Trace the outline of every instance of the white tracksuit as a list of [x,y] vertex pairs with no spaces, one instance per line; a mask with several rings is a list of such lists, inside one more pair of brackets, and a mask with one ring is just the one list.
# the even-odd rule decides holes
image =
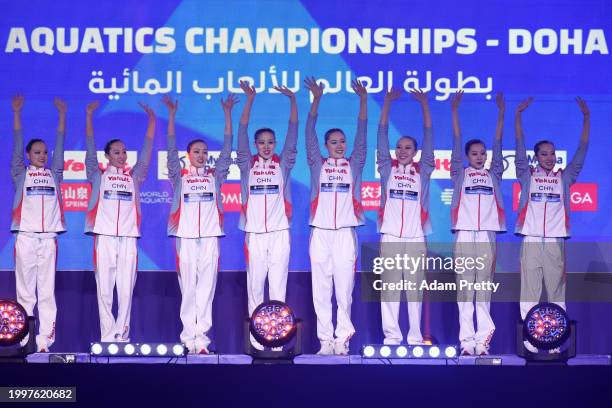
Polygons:
[[[457,274],[457,280],[466,280],[470,282],[480,282],[492,280],[495,263],[496,239],[496,233],[504,230],[500,218],[500,208],[496,200],[494,184],[489,170],[468,167],[464,170],[463,183],[461,188],[457,215],[455,245],[455,257],[483,257],[484,268],[467,270],[462,274]],[[463,290],[459,295],[458,303],[460,328],[459,337],[462,347],[473,347],[481,345],[488,349],[495,329],[490,313],[490,303],[491,293],[487,291],[480,291],[476,293],[476,313],[477,331],[474,327],[474,291]]]
[[219,201],[217,195],[219,190],[214,172],[205,172],[205,168],[196,168],[191,166],[188,173],[180,178],[180,186],[174,186],[180,189],[180,198],[175,193],[175,198],[180,201],[176,212],[172,214],[170,224],[176,226],[171,234],[176,237],[177,270],[182,297],[180,311],[180,317],[184,327],[179,338],[189,348],[198,351],[211,343],[208,333],[212,326],[212,308],[217,280],[219,256],[219,237],[223,236],[222,214],[219,209]]
[[539,302],[542,290],[542,279],[544,281],[549,301],[557,304],[565,309],[564,239],[569,236],[566,224],[568,218],[566,213],[563,186],[562,172],[547,172],[538,166],[531,173],[529,197],[524,213],[524,220],[521,231],[524,236],[521,248],[521,293],[520,312],[523,320],[526,316],[529,310]]
[[[137,239],[139,235],[139,218],[136,205],[134,181],[131,175],[122,170],[109,165],[107,169],[101,176],[97,209],[93,225],[97,290],[101,332],[101,341],[108,342],[117,340],[124,341],[129,341],[132,295],[136,280],[137,262]],[[113,290],[116,284],[117,289],[118,311],[116,320],[112,315]]]
[[[392,166],[386,187],[386,198],[380,230],[381,234],[381,256],[387,258],[394,258],[398,254],[419,257],[427,254],[424,234],[422,226],[421,185],[421,177],[415,165],[411,164],[406,166],[397,164]],[[400,344],[403,338],[399,324],[399,310],[401,299],[401,293],[396,291],[382,293],[381,310],[384,339],[384,344]],[[406,291],[409,326],[407,340],[409,344],[421,344],[423,340],[420,328],[422,303],[421,293],[416,291]],[[396,282],[407,280],[419,285],[424,277],[423,271],[420,267],[413,273],[407,270],[395,271],[385,271],[382,276],[383,281]]]
[[256,156],[248,173],[248,196],[246,205],[245,244],[247,276],[248,310],[250,316],[254,309],[264,301],[264,292],[266,277],[268,278],[270,300],[285,301],[290,248],[289,221],[287,215],[288,204],[285,200],[285,181],[279,159],[275,157],[266,161],[260,156]]
[[38,169],[29,165],[25,172],[21,201],[19,227],[16,232],[15,245],[15,263],[17,300],[24,308],[29,316],[33,315],[34,306],[37,305],[39,321],[39,333],[36,337],[37,350],[48,349],[54,343],[57,308],[54,295],[57,248],[57,234],[65,231],[62,218],[62,211],[58,196],[61,194],[50,169]]
[[346,159],[327,159],[321,166],[319,189],[316,210],[311,223],[313,227],[310,238],[310,253],[312,273],[314,309],[317,315],[317,335],[321,342],[334,341],[334,331],[332,321],[332,288],[334,289],[337,303],[337,326],[335,332],[336,341],[347,344],[355,331],[351,318],[352,295],[355,277],[355,265],[358,249],[354,227],[360,224],[354,208],[353,195],[353,177],[351,167]]

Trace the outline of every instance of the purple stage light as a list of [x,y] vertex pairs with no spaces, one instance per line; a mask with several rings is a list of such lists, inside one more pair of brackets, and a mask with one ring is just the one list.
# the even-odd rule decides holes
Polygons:
[[254,311],[250,320],[249,329],[251,333],[260,344],[269,347],[279,347],[290,342],[296,332],[296,319],[292,310],[287,304],[279,301],[272,301],[259,305]]
[[528,313],[523,323],[524,336],[531,344],[540,349],[550,350],[559,347],[566,341],[570,334],[569,320],[566,311],[558,305],[551,303],[542,303],[533,307]]
[[9,300],[0,300],[0,346],[10,346],[19,343],[27,334],[29,329],[28,322],[28,315],[24,308],[17,302]]

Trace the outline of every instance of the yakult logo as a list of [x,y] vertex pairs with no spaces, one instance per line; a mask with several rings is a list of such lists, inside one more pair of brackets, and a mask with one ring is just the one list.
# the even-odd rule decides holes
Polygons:
[[[64,152],[64,180],[87,180],[86,172],[85,159],[86,151],[73,151],[69,150]],[[137,160],[137,151],[127,151],[127,165],[125,169],[126,172],[131,171]],[[104,151],[97,151],[97,157],[99,164],[99,168],[103,171],[105,170],[108,164],[108,160],[105,158]]]
[[127,182],[131,181],[130,177],[124,176],[114,176],[110,175],[112,176],[108,176],[109,181],[120,181]]
[[187,178],[186,181],[188,184],[197,183],[211,183],[210,179],[206,178],[190,177],[191,178]]
[[328,174],[332,174],[336,173],[341,174],[348,174],[348,173],[347,169],[343,169],[337,168],[333,167],[335,168],[326,168],[324,169],[327,175]]
[[535,181],[538,183],[539,183],[546,184],[544,183],[553,184],[558,184],[559,180],[558,178],[543,178],[535,177]]
[[45,177],[49,175],[49,173],[42,171],[36,171],[32,172],[28,172],[28,176],[31,177]]
[[273,175],[276,173],[272,170],[268,170],[264,171],[258,170],[254,170],[253,173],[256,176],[262,176]]
[[403,181],[412,183],[416,183],[416,181],[414,178],[404,175],[394,175],[393,178],[396,181]]

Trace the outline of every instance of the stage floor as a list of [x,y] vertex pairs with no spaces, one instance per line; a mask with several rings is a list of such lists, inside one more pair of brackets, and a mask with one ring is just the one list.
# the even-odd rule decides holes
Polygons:
[[[294,359],[294,364],[299,365],[406,365],[441,366],[526,366],[526,361],[516,355],[505,354],[501,355],[491,355],[484,357],[460,357],[453,359],[429,359],[425,358],[419,359],[365,359],[358,355],[336,356],[300,355]],[[227,354],[195,355],[188,355],[184,357],[97,357],[84,353],[35,353],[27,357],[28,363],[62,363],[56,359],[62,356],[74,356],[76,364],[167,364],[188,365],[195,364],[218,365],[249,365],[253,362],[250,356],[242,354],[231,355]],[[612,366],[612,355],[578,355],[567,362],[569,366]]]

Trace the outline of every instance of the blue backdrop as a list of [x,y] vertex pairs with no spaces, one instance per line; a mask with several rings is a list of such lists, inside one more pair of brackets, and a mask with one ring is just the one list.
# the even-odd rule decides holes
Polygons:
[[[460,86],[467,91],[460,113],[464,137],[492,140],[496,119],[495,92],[504,91],[507,102],[504,142],[507,168],[502,185],[509,231],[514,230],[513,113],[519,101],[531,95],[537,100],[523,116],[528,146],[543,138],[555,140],[561,167],[576,149],[583,118],[573,98],[578,95],[586,99],[592,112],[591,142],[587,160],[573,196],[572,232],[574,240],[606,241],[612,237],[610,190],[609,136],[612,132],[612,62],[608,51],[612,35],[612,4],[605,1],[482,2],[362,1],[142,1],[125,0],[104,2],[32,1],[25,4],[4,2],[0,19],[0,44],[3,50],[0,71],[0,132],[7,148],[0,150],[0,195],[0,269],[4,270],[0,294],[10,295],[15,287],[9,272],[13,269],[13,237],[9,230],[13,191],[9,175],[11,128],[10,97],[19,92],[26,96],[23,120],[26,137],[43,137],[52,147],[57,115],[51,103],[54,96],[66,98],[69,107],[66,146],[66,196],[77,207],[83,203],[84,171],[78,168],[84,157],[85,104],[96,98],[103,102],[94,119],[98,148],[110,138],[122,138],[131,152],[140,149],[147,118],[136,101],[148,102],[158,114],[155,149],[147,181],[142,189],[143,214],[142,237],[139,242],[139,271],[174,271],[174,244],[165,234],[171,195],[171,184],[165,179],[164,155],[167,113],[160,100],[165,92],[181,100],[176,122],[179,147],[194,138],[206,138],[212,151],[220,149],[224,120],[218,100],[237,85],[239,76],[252,76],[260,89],[251,117],[250,132],[259,127],[274,127],[282,143],[290,108],[285,97],[268,92],[275,83],[296,87],[300,118],[299,160],[292,174],[294,206],[290,271],[308,271],[308,205],[309,177],[303,145],[309,95],[300,83],[307,75],[328,81],[332,92],[324,97],[320,108],[319,133],[330,127],[342,127],[352,144],[358,108],[357,96],[347,91],[346,78],[369,76],[368,124],[368,157],[364,173],[364,199],[370,203],[366,225],[357,229],[360,241],[376,241],[376,207],[375,134],[385,89],[390,85],[407,88],[417,85],[430,89],[438,169],[431,184],[431,210],[435,241],[450,241],[449,178],[446,166],[452,139],[448,94]],[[68,231],[59,238],[58,271],[92,271],[92,239],[83,234],[84,211],[66,211]],[[244,270],[243,233],[237,229],[236,187],[227,187],[226,237],[221,242],[221,274]],[[402,133],[421,137],[422,123],[419,106],[406,95],[394,105],[391,115],[391,143]],[[289,295],[309,300],[308,276],[291,277]],[[178,318],[177,287],[173,277],[170,292],[173,326]],[[93,283],[93,275],[59,274],[58,280],[73,281]],[[242,273],[225,277],[221,288],[243,280]],[[142,286],[154,277],[140,278],[136,293],[147,293]],[[238,172],[234,165],[228,184],[236,184]],[[75,296],[82,290],[95,297],[93,288],[73,288]],[[242,103],[233,111],[236,130]],[[501,271],[515,272],[519,265],[507,264]],[[516,240],[512,234],[503,234],[499,240]],[[238,292],[227,300],[247,295]]]

